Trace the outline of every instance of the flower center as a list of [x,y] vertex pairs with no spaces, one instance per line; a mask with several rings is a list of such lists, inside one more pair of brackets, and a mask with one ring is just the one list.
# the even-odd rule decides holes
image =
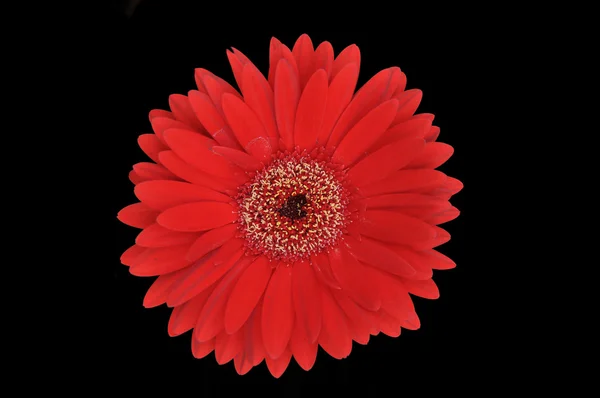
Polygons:
[[323,148],[309,153],[305,152],[282,153],[276,154],[270,164],[258,171],[248,183],[241,187],[237,198],[240,230],[246,241],[246,247],[249,253],[255,255],[263,254],[271,259],[292,263],[320,252],[335,244],[342,235],[345,227],[349,222],[349,191],[345,186],[345,174],[340,166],[331,163]]

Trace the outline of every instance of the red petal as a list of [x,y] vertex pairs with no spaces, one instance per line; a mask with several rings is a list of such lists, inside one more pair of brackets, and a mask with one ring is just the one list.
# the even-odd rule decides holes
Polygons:
[[151,123],[154,118],[162,117],[171,119],[175,119],[174,115],[170,112],[165,110],[156,109],[149,111],[149,119]]
[[274,94],[274,104],[276,120],[282,143],[287,150],[292,150],[294,141],[293,137],[296,111],[300,95],[299,83],[297,74],[287,60],[282,59],[277,66],[277,71],[275,75]]
[[268,137],[270,145],[275,151],[278,147],[279,136],[278,134],[274,111],[274,97],[273,92],[266,79],[254,65],[250,63],[244,66],[243,71],[243,83],[242,88],[244,97],[244,101],[257,117],[263,127],[266,134],[264,137]]
[[233,88],[229,83],[208,71],[198,68],[195,73],[202,75],[202,80],[207,93],[216,107],[219,112],[222,113],[222,108],[221,104],[222,96],[226,94],[230,94],[235,96],[241,99],[242,98],[238,91]]
[[173,181],[147,181],[136,186],[134,190],[136,197],[150,208],[161,211],[180,205],[190,203],[206,201],[211,201],[229,203],[233,199],[221,193],[211,189],[183,182]]
[[420,280],[412,280],[404,279],[403,283],[406,288],[408,292],[419,297],[430,299],[436,299],[440,296],[438,288],[432,279]]
[[399,78],[398,80],[398,84],[392,96],[392,98],[396,98],[401,95],[404,91],[406,87],[407,82],[407,78],[404,72],[400,72]]
[[262,324],[261,320],[262,314],[262,298],[255,308],[248,321],[245,327],[246,328],[245,347],[244,351],[249,361],[251,362],[252,366],[257,366],[265,357],[265,351],[262,338]]
[[346,236],[344,240],[346,244],[357,259],[362,262],[398,276],[409,277],[415,274],[415,270],[407,261],[400,257],[386,245],[364,237],[360,242],[353,238]]
[[169,96],[169,104],[172,112],[176,119],[181,122],[185,124],[194,130],[203,134],[207,134],[205,129],[195,115],[188,99],[186,96],[179,94],[173,94]]
[[410,138],[401,140],[386,146],[369,155],[356,164],[348,173],[348,177],[354,186],[363,186],[375,181],[383,179],[393,172],[403,168],[416,156],[424,149],[425,143],[423,139],[415,138]]
[[240,57],[239,57],[233,52],[229,50],[226,50],[226,54],[228,58],[237,85],[241,92],[243,85],[243,70],[245,64]]
[[300,149],[312,150],[315,146],[326,109],[328,85],[326,72],[321,68],[311,76],[300,98],[297,109],[295,121],[294,137],[295,143]]
[[222,101],[223,110],[228,123],[231,127],[237,139],[245,150],[260,161],[265,161],[269,159],[272,151],[269,141],[269,137],[260,121],[254,112],[241,100],[232,95],[227,94],[223,96]]
[[330,81],[332,81],[347,65],[351,64],[355,64],[358,71],[360,69],[361,57],[360,50],[356,45],[352,44],[341,51],[335,59],[332,66],[331,78]]
[[[311,343],[306,337],[306,334],[302,326],[296,323],[290,341],[290,350],[299,366],[306,371],[309,371],[315,363],[318,349],[318,344],[315,342]],[[319,304],[319,311],[320,309],[320,300],[316,299]]]
[[230,162],[221,156],[214,153],[211,149],[215,143],[213,140],[188,130],[174,129],[170,129],[164,133],[164,137],[167,143],[179,157],[187,163],[196,168],[210,174],[218,177],[233,178],[237,181],[242,175],[242,171]]
[[422,250],[427,250],[441,245],[447,242],[451,239],[451,236],[448,232],[441,228],[436,226],[431,226],[436,232],[436,237],[432,240],[428,242],[423,243],[422,247],[418,247]]
[[213,289],[208,289],[189,301],[173,309],[168,324],[168,332],[169,336],[174,337],[182,334],[192,329],[196,324],[199,316]]
[[236,221],[238,217],[234,207],[230,204],[221,202],[197,202],[180,205],[169,209],[160,214],[157,218],[157,222],[164,227],[176,231],[187,232],[204,231],[223,226]]
[[[167,299],[167,304],[174,307],[187,301],[203,291],[215,283],[224,275],[231,270],[242,255],[242,251],[239,244],[236,247],[236,241],[231,241],[228,245],[222,246],[217,253],[212,253],[197,261],[189,267],[185,277],[180,280],[173,288]],[[224,260],[217,263],[217,255],[222,253],[229,254]]]
[[321,328],[321,312],[320,295],[317,293],[320,288],[311,266],[305,260],[294,264],[293,268],[292,283],[292,293],[296,317],[296,322],[302,329],[302,334],[307,337],[307,340],[312,343],[316,342]]
[[153,283],[148,290],[143,301],[143,306],[146,308],[152,308],[166,303],[168,294],[170,293],[172,287],[185,270],[180,270],[167,274],[160,275]]
[[136,243],[141,246],[151,248],[165,247],[186,244],[191,244],[196,239],[198,235],[194,233],[176,232],[166,229],[155,223],[143,230],[136,238]]
[[352,99],[356,86],[359,73],[359,66],[355,63],[350,63],[343,68],[331,82],[329,88],[326,109],[318,137],[318,144],[325,145],[329,139],[331,132],[339,117]]
[[278,378],[284,373],[288,366],[290,362],[291,358],[291,352],[287,347],[284,352],[280,356],[275,359],[271,358],[267,356],[266,361],[267,367],[273,377]]
[[352,339],[363,345],[368,343],[370,334],[370,331],[377,319],[374,312],[368,311],[358,305],[342,291],[336,291],[332,293],[335,300],[339,306],[346,315],[348,329],[351,334]]
[[159,213],[142,203],[135,203],[124,208],[118,213],[117,217],[120,221],[129,226],[142,229],[152,225],[155,221]]
[[434,225],[439,225],[451,221],[455,219],[460,215],[460,211],[455,207],[451,207],[451,208],[443,212],[438,213],[425,218],[423,219],[428,223]]
[[224,327],[223,320],[225,307],[231,291],[240,275],[248,265],[252,262],[252,258],[245,257],[240,260],[235,265],[218,284],[205,305],[200,315],[194,331],[194,338],[200,341],[208,341],[217,335]]
[[407,167],[412,169],[423,168],[428,168],[435,169],[443,164],[451,157],[454,152],[453,147],[447,144],[438,142],[434,142],[426,144],[424,151],[417,156]]
[[190,127],[183,123],[173,119],[161,117],[157,117],[153,119],[152,118],[151,123],[153,130],[158,138],[164,143],[166,143],[164,139],[163,135],[166,130],[174,128],[185,129],[189,129]]
[[191,261],[195,261],[201,258],[210,252],[220,247],[227,242],[234,238],[237,233],[238,229],[236,224],[230,224],[208,231],[200,236],[192,245],[187,253],[186,258]]
[[292,271],[290,267],[280,264],[276,269],[272,276],[266,291],[263,303],[262,321],[262,332],[265,349],[269,357],[274,359],[280,357],[284,352],[288,344],[290,338],[294,320],[294,312],[291,289]]
[[393,193],[409,192],[440,185],[446,181],[447,177],[444,173],[434,170],[422,169],[416,170],[401,170],[394,173],[382,181],[378,181],[361,188],[362,195],[369,197]]
[[347,165],[351,165],[364,155],[365,151],[372,146],[387,129],[392,120],[397,108],[397,100],[391,100],[383,103],[371,111],[354,126],[342,139],[334,153],[332,159],[337,162]]
[[141,162],[134,165],[133,169],[139,177],[145,180],[178,180],[178,177],[162,166],[154,163],[145,162]]
[[394,125],[388,129],[374,145],[370,149],[371,152],[380,149],[385,146],[396,142],[399,140],[410,138],[423,138],[431,126],[431,121],[423,118],[414,118],[399,124]]
[[185,254],[189,248],[188,244],[175,246],[149,249],[134,265],[130,267],[130,274],[137,276],[155,276],[170,273],[182,269],[189,265],[189,263],[185,258]]
[[401,281],[397,278],[385,272],[377,271],[378,275],[378,282],[382,299],[382,304],[381,309],[397,319],[405,319],[409,313],[409,312],[414,310],[413,304],[408,292]]
[[244,170],[249,172],[256,171],[264,165],[260,161],[244,152],[243,151],[231,148],[219,146],[216,146],[212,148],[215,153],[221,155],[232,163]]
[[323,69],[326,71],[329,83],[329,77],[331,76],[334,59],[334,51],[332,45],[328,41],[323,42],[316,48],[314,58],[314,70]]
[[381,302],[376,281],[373,276],[371,269],[358,262],[356,258],[343,246],[339,246],[329,251],[330,264],[333,272],[339,282],[342,289],[360,305],[366,309],[373,311],[379,310]]
[[446,256],[434,250],[429,250],[427,251],[418,253],[423,259],[432,269],[441,270],[446,270],[451,269],[456,267],[456,263]]
[[379,317],[379,325],[383,334],[392,337],[399,337],[401,333],[401,326],[402,322],[399,321],[384,311],[379,311],[378,315]]
[[121,255],[120,259],[121,263],[127,266],[130,266],[136,263],[137,258],[141,256],[147,249],[144,247],[138,245],[134,245],[129,248]]
[[425,138],[427,142],[432,142],[436,141],[439,136],[440,132],[440,128],[437,126],[432,126],[429,131],[429,132],[426,133]]
[[193,338],[192,339],[192,350],[193,356],[197,359],[201,359],[205,357],[213,351],[215,346],[215,338],[205,342],[200,342]]
[[286,60],[293,71],[295,76],[298,76],[298,70],[295,59],[290,49],[279,41],[279,40],[274,37],[271,40],[270,46],[269,67],[268,80],[275,93],[276,79],[276,72],[279,63],[282,59]]
[[318,339],[319,344],[328,354],[337,359],[342,359],[348,356],[352,349],[352,340],[346,321],[344,314],[332,297],[328,289],[321,289],[321,297],[323,320],[322,329]]
[[391,209],[398,208],[407,209],[416,208],[418,209],[423,208],[431,212],[443,211],[449,208],[450,206],[449,202],[438,198],[420,194],[406,193],[402,193],[398,194],[391,194],[371,197],[366,199],[365,201],[367,209],[376,208],[384,208]]
[[241,148],[236,139],[233,133],[225,121],[220,111],[216,107],[208,95],[197,91],[191,91],[188,93],[191,106],[197,118],[202,122],[209,134],[211,136],[221,145],[233,148]]
[[407,120],[415,113],[422,99],[423,94],[421,90],[417,89],[412,89],[403,92],[399,95],[395,97],[399,102],[398,111],[396,116],[392,124],[394,125]]
[[310,38],[307,34],[302,34],[297,40],[292,50],[297,65],[300,84],[301,89],[304,88],[314,71],[314,49],[313,44]]
[[146,155],[156,163],[160,163],[158,156],[159,153],[163,151],[170,149],[161,142],[159,138],[154,134],[143,134],[138,137],[138,143],[140,147]]
[[[368,81],[356,94],[348,106],[344,111],[340,117],[332,132],[328,142],[328,147],[336,147],[349,130],[353,127],[370,112],[378,106],[391,98],[392,93],[390,90],[395,74],[400,73],[398,67],[393,67],[381,71]],[[394,115],[397,109],[397,102],[394,103]],[[391,115],[390,122],[395,118]]]
[[405,276],[399,275],[408,279],[419,280],[423,280],[428,279],[432,277],[432,268],[427,262],[423,260],[422,256],[418,252],[413,249],[408,247],[396,246],[390,246],[390,249],[394,251],[398,256],[410,264],[412,268],[416,271],[413,275]]
[[160,152],[159,158],[160,158],[162,164],[174,174],[180,178],[191,183],[210,188],[220,192],[236,194],[237,190],[238,183],[228,179],[218,178],[205,173],[191,166],[184,161],[171,151]]
[[416,313],[414,313],[414,312],[410,314],[408,319],[407,319],[402,323],[402,327],[409,330],[417,330],[419,329],[421,324],[419,319]]
[[265,291],[273,270],[270,262],[265,256],[259,256],[243,273],[237,282],[230,296],[225,312],[225,316],[224,320],[225,330],[228,334],[232,334],[238,331],[248,319]]
[[418,219],[404,215],[400,213],[381,210],[370,210],[365,213],[365,219],[362,223],[362,233],[375,239],[392,243],[407,244],[411,246],[419,245],[432,240],[437,236],[435,228]]
[[231,335],[227,334],[224,330],[216,337],[215,344],[215,357],[218,364],[222,365],[227,363],[233,359],[242,349],[243,345],[243,333],[239,332]]
[[332,271],[330,266],[329,259],[326,253],[322,252],[317,255],[311,256],[310,262],[317,278],[323,283],[333,289],[337,290],[341,289],[341,288]]
[[131,182],[135,185],[136,185],[146,180],[142,178],[135,173],[135,171],[131,170],[128,176]]

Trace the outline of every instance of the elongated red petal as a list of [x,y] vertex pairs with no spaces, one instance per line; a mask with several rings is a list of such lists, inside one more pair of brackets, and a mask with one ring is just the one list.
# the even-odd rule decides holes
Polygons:
[[378,180],[384,179],[391,173],[404,167],[423,150],[425,143],[423,139],[415,138],[408,138],[386,146],[366,157],[357,163],[348,173],[348,177],[355,186],[363,186]]
[[404,259],[399,256],[385,244],[365,237],[360,241],[350,237],[345,237],[344,241],[356,258],[362,262],[398,276],[409,277],[415,274],[415,269]]
[[172,272],[179,270],[189,265],[189,263],[184,256],[189,247],[189,244],[184,244],[182,245],[149,249],[134,265],[130,267],[130,274],[138,276],[155,276]]
[[314,49],[313,44],[310,38],[307,34],[302,34],[297,40],[292,50],[292,54],[293,54],[297,64],[300,84],[301,89],[305,87],[309,79],[313,73],[314,63]]
[[401,170],[391,174],[388,178],[370,184],[361,188],[362,195],[369,197],[395,193],[409,192],[431,187],[438,187],[445,182],[448,177],[443,173],[436,170],[421,169],[415,170]]
[[323,320],[322,329],[318,339],[319,344],[328,354],[337,359],[342,359],[347,357],[350,353],[352,349],[352,341],[351,337],[344,314],[335,301],[327,289],[321,289],[321,299],[323,315]]
[[231,291],[240,275],[253,260],[249,257],[244,257],[235,264],[233,268],[222,278],[209,298],[202,311],[194,330],[194,338],[201,342],[210,340],[218,334],[224,329],[224,311]]
[[191,300],[173,309],[168,324],[168,334],[172,337],[178,336],[192,329],[196,324],[199,316],[213,289],[208,289],[195,297]]
[[[290,341],[290,350],[299,366],[306,371],[310,370],[315,363],[318,349],[318,344],[315,342],[310,342],[302,326],[297,323],[294,327]],[[319,293],[317,300],[320,310],[320,295]]]
[[199,294],[215,283],[229,271],[231,270],[242,255],[240,248],[235,246],[234,241],[230,246],[223,246],[218,250],[222,252],[228,252],[229,256],[223,262],[215,263],[215,259],[216,255],[209,255],[197,261],[189,267],[186,274],[172,289],[167,299],[167,304],[174,307],[182,304]]
[[416,111],[421,101],[423,94],[421,90],[417,89],[412,89],[403,92],[395,97],[399,102],[398,111],[392,125],[408,120]]
[[135,203],[124,208],[118,213],[117,217],[120,221],[129,226],[142,229],[152,225],[155,221],[159,213],[146,205],[142,203]]
[[376,282],[373,278],[370,269],[359,263],[355,257],[343,246],[339,246],[329,251],[329,257],[332,270],[343,290],[355,300],[359,304],[368,310],[375,311],[379,309],[381,305],[381,301]]
[[230,204],[221,202],[197,202],[180,205],[166,210],[157,217],[157,222],[162,226],[174,231],[189,232],[204,231],[223,226],[236,221],[238,217],[234,207]]
[[268,259],[263,256],[259,256],[243,273],[237,282],[230,296],[225,312],[224,324],[225,330],[228,334],[232,334],[238,331],[248,319],[257,304],[262,296],[269,282],[273,269]]
[[224,114],[236,137],[245,150],[260,161],[266,161],[272,152],[272,148],[270,144],[269,137],[260,121],[256,115],[243,101],[232,95],[227,94],[223,96],[222,103]]
[[439,136],[440,132],[440,128],[437,126],[432,126],[429,131],[425,134],[425,138],[427,142],[432,142],[436,141]]
[[328,81],[329,83],[329,77],[331,76],[334,59],[334,51],[332,45],[328,41],[323,42],[316,48],[314,58],[314,71],[319,69],[323,69],[327,72]]
[[191,261],[195,261],[201,258],[213,250],[218,248],[235,237],[238,229],[236,224],[231,224],[213,229],[206,232],[199,237],[194,242],[187,253],[186,258]]
[[340,290],[341,288],[332,271],[329,263],[329,259],[326,253],[322,252],[321,253],[311,256],[310,262],[317,278],[323,283],[331,288],[335,290]]
[[398,208],[405,209],[419,209],[423,208],[431,212],[442,211],[450,208],[450,205],[448,201],[427,195],[412,193],[400,193],[398,194],[392,194],[370,197],[365,200],[365,202],[367,209],[375,208],[390,209]]
[[143,306],[146,308],[152,308],[166,303],[168,294],[169,294],[174,283],[176,283],[184,270],[180,270],[171,273],[160,275],[153,283],[148,290],[143,301]]
[[143,230],[136,238],[136,244],[137,244],[143,247],[153,248],[173,246],[185,244],[191,244],[197,238],[197,234],[185,232],[175,232],[162,227],[155,223]]
[[338,119],[346,107],[352,99],[357,82],[359,73],[359,66],[355,63],[351,63],[344,66],[344,67],[331,82],[329,88],[325,114],[320,129],[318,140],[319,145],[325,145],[329,139],[331,133]]
[[371,153],[382,148],[387,145],[409,138],[424,138],[431,127],[431,121],[424,118],[414,118],[404,122],[394,125],[388,129],[370,149]]
[[[270,44],[269,67],[268,80],[275,93],[276,79],[276,71],[281,60],[285,60],[292,69],[293,73],[298,77],[298,70],[295,59],[290,49],[279,41],[279,40],[273,37]],[[298,85],[299,88],[299,82]]]
[[159,117],[163,117],[171,119],[175,119],[175,116],[169,111],[158,109],[154,109],[149,112],[149,120],[151,121],[155,118]]
[[210,188],[217,191],[222,192],[235,194],[238,184],[234,180],[218,178],[210,175],[191,166],[181,159],[172,151],[160,152],[159,157],[162,164],[170,171],[181,179],[201,186]]
[[276,269],[272,276],[266,291],[263,303],[262,324],[262,332],[265,349],[269,357],[273,359],[279,358],[284,352],[289,342],[294,320],[294,310],[292,300],[292,271],[290,267],[280,264]]
[[415,169],[420,168],[426,168],[435,169],[443,164],[451,157],[454,152],[453,147],[447,144],[438,142],[427,143],[424,149],[424,151],[411,161],[407,168]]
[[360,69],[361,59],[361,54],[359,49],[357,45],[352,44],[341,51],[335,59],[332,65],[331,79],[329,80],[332,81],[348,64],[356,64],[357,70]]
[[141,162],[134,165],[133,169],[139,177],[146,181],[149,180],[178,180],[178,177],[162,166],[154,163],[146,162]]
[[433,240],[437,235],[435,228],[420,220],[399,213],[382,210],[370,210],[365,213],[365,219],[362,223],[362,233],[375,239],[392,243],[405,243],[411,246],[420,244]]
[[215,346],[215,338],[208,341],[202,342],[197,341],[196,339],[192,338],[192,350],[193,356],[197,359],[201,359],[205,357],[213,351]]
[[213,140],[188,130],[176,129],[171,129],[164,132],[164,137],[167,143],[176,154],[187,163],[198,169],[215,176],[235,179],[244,178],[241,170],[223,157],[214,153],[211,149],[215,143]]
[[265,360],[266,360],[267,367],[269,371],[273,377],[278,378],[284,373],[288,366],[290,362],[292,354],[290,350],[287,347],[282,354],[275,359],[267,356]]
[[127,249],[121,256],[120,259],[121,263],[127,266],[129,266],[133,265],[138,257],[144,253],[147,249],[147,248],[140,246],[136,244]]
[[356,303],[342,291],[333,291],[332,294],[339,307],[346,316],[348,329],[353,340],[361,344],[368,344],[370,332],[373,329],[377,319],[376,312],[369,311],[363,308]]
[[225,121],[221,111],[220,112],[207,94],[192,90],[188,93],[191,106],[196,116],[202,123],[211,137],[220,145],[221,145],[233,148],[241,148],[230,128]]
[[224,157],[232,163],[239,167],[245,171],[250,172],[255,171],[262,167],[263,163],[258,160],[252,156],[243,151],[226,147],[216,146],[212,148],[214,152]]
[[200,122],[195,115],[188,99],[186,96],[178,94],[174,94],[169,97],[169,104],[172,112],[176,119],[195,131],[201,133],[206,134],[206,131]]
[[383,103],[371,111],[354,126],[342,139],[332,157],[334,161],[347,165],[351,165],[364,155],[365,151],[373,145],[386,130],[392,120],[397,108],[397,100],[391,100]]
[[295,123],[296,112],[300,95],[299,83],[297,74],[287,60],[282,59],[277,66],[277,70],[275,75],[274,94],[274,103],[276,120],[282,145],[289,150],[293,149],[294,140],[293,136]]
[[244,97],[244,101],[257,117],[264,129],[272,150],[276,150],[278,147],[279,136],[274,112],[274,94],[266,79],[254,65],[250,63],[245,65],[243,69],[243,81],[242,90]]
[[313,74],[308,81],[299,101],[297,109],[295,121],[294,138],[296,146],[302,149],[312,150],[315,146],[326,109],[328,85],[326,73],[322,68]]
[[151,120],[152,129],[155,133],[157,137],[162,142],[166,144],[163,135],[165,131],[171,129],[175,128],[182,129],[191,129],[186,124],[171,118],[157,117]]
[[231,361],[241,350],[243,346],[243,334],[240,332],[230,335],[223,331],[218,335],[216,336],[215,345],[215,358],[218,364],[222,365],[227,363]]
[[[398,68],[388,68],[378,73],[365,84],[356,94],[348,106],[341,115],[334,128],[327,144],[330,147],[336,147],[350,129],[376,107],[390,99],[393,93],[390,90],[392,82],[396,73],[400,73]],[[397,102],[393,102],[396,104],[394,114],[397,108]],[[394,119],[392,115],[390,122]]]
[[143,134],[138,137],[138,143],[140,147],[146,155],[156,163],[160,163],[158,156],[159,153],[169,149],[166,145],[162,143],[160,139],[154,134]]
[[294,263],[292,277],[292,294],[296,318],[296,322],[301,328],[302,333],[310,343],[316,342],[321,328],[321,314],[320,294],[317,293],[320,288],[311,266],[305,261]]
[[162,211],[179,205],[196,202],[207,201],[225,202],[226,203],[231,202],[232,199],[226,195],[211,189],[183,182],[173,181],[148,181],[137,185],[134,190],[135,194],[142,203],[155,210]]
[[438,287],[437,286],[432,279],[420,280],[414,280],[404,279],[403,283],[409,293],[423,298],[430,299],[436,299],[440,296]]

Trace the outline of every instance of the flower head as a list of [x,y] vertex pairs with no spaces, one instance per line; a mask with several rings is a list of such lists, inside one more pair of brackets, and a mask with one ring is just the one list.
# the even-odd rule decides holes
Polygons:
[[244,374],[265,360],[270,373],[279,378],[293,357],[305,371],[314,366],[318,345],[336,359],[349,356],[353,341],[363,345],[380,332],[399,337],[402,328],[415,329],[420,326],[410,295],[434,299],[440,295],[432,279],[432,270],[454,268],[454,262],[433,249],[451,238],[439,225],[457,217],[459,213],[448,200],[463,187],[459,181],[435,170],[453,154],[452,146],[437,142],[439,131],[432,114],[415,114],[422,95],[420,90],[405,90],[406,77],[397,66],[380,71],[355,93],[360,63],[360,51],[351,45],[334,58],[333,46],[324,41],[315,50],[309,36],[302,35],[291,50],[274,38],[271,43],[269,72],[266,78],[238,49],[227,52],[241,94],[228,83],[204,69],[196,69],[197,90],[169,97],[170,111],[151,110],[150,120],[154,133],[139,136],[139,145],[152,161],[135,164],[130,174],[139,202],[126,207],[117,216],[123,223],[142,229],[135,242],[120,258],[134,276],[158,276],[143,300],[146,308],[165,304],[173,308],[168,330],[173,337],[193,329],[192,352],[199,359],[214,351],[220,365],[233,360],[237,373]]

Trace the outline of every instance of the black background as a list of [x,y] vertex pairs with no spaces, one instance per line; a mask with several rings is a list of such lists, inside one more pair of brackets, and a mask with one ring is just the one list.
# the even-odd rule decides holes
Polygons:
[[111,186],[111,210],[114,215],[123,207],[136,201],[127,175],[133,164],[147,160],[137,145],[137,136],[151,131],[147,115],[152,108],[168,109],[168,96],[173,93],[186,94],[188,90],[195,89],[194,68],[202,66],[236,85],[224,51],[231,46],[238,48],[254,62],[263,73],[267,73],[270,37],[274,36],[291,48],[301,33],[308,33],[315,45],[326,40],[333,44],[336,54],[350,44],[357,44],[361,50],[362,61],[359,87],[380,70],[392,66],[399,66],[408,76],[408,88],[419,88],[425,93],[419,111],[436,114],[435,124],[441,127],[440,140],[455,147],[455,155],[440,169],[464,182],[466,188],[451,200],[462,212],[459,218],[443,226],[452,236],[452,240],[439,249],[459,265],[453,271],[435,271],[434,278],[442,293],[438,300],[413,299],[423,326],[417,331],[402,330],[402,335],[396,339],[381,335],[372,338],[367,347],[354,343],[351,355],[345,360],[334,360],[320,349],[314,369],[306,373],[293,361],[279,381],[271,377],[264,362],[244,376],[237,376],[232,363],[218,366],[212,354],[201,360],[194,359],[191,352],[191,332],[175,338],[167,336],[167,326],[170,310],[164,306],[148,310],[142,307],[142,298],[154,279],[133,277],[119,261],[120,254],[132,244],[138,231],[114,221],[115,241],[110,270],[110,289],[104,293],[110,298],[108,329],[109,362],[105,365],[114,376],[119,375],[138,382],[153,382],[158,376],[175,385],[190,385],[196,395],[217,396],[230,388],[263,384],[276,393],[283,392],[284,396],[312,394],[314,385],[329,385],[353,391],[355,387],[367,385],[371,396],[388,393],[401,394],[409,387],[425,395],[436,392],[465,390],[474,380],[486,376],[489,347],[493,343],[483,322],[483,305],[479,297],[480,266],[468,244],[466,227],[471,213],[465,199],[469,194],[466,160],[469,153],[468,115],[457,72],[461,49],[445,35],[408,35],[397,30],[383,32],[376,29],[360,31],[279,30],[235,29],[235,24],[212,19],[213,15],[204,13],[196,3],[144,0],[134,9],[122,2],[112,8],[109,22],[116,32],[108,60],[115,75],[108,87],[112,91],[111,116],[114,120],[109,135],[114,142],[110,155],[111,170],[114,174]]

